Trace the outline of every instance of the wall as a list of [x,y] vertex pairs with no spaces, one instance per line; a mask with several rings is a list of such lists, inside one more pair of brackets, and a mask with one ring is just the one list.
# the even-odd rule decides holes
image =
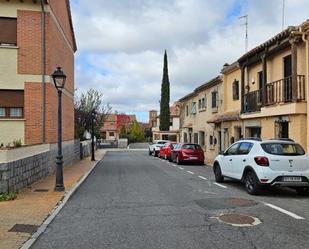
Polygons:
[[[36,154],[21,158],[11,161],[0,163],[0,193],[5,192],[14,192],[18,191],[27,186],[49,175],[55,171],[57,150],[57,145],[52,143],[47,151],[44,150]],[[64,166],[69,165],[78,160],[86,156],[90,156],[90,147],[91,143],[87,141],[82,143],[79,142],[79,140],[74,140],[63,143],[63,156]],[[23,150],[21,149],[29,150],[29,148],[25,147],[16,150]],[[6,153],[2,151],[1,153]]]
[[[224,92],[224,112],[231,112],[240,111],[241,107],[241,101],[240,103],[241,93],[241,73],[240,69],[238,69],[236,70],[226,74],[223,76]],[[233,100],[233,84],[234,80],[237,80],[239,83],[239,100]]]
[[0,138],[0,146],[2,143],[5,147],[8,143],[12,143],[14,139],[15,140],[21,140],[22,144],[24,144],[24,135],[25,121],[22,119],[15,119],[17,120],[11,119],[12,120],[8,119],[4,120],[2,119],[0,123],[0,129],[1,133]]

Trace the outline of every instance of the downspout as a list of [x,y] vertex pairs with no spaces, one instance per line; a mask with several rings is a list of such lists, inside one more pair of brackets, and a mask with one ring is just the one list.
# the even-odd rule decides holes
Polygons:
[[309,118],[308,114],[309,106],[309,93],[308,89],[309,71],[309,42],[308,38],[309,38],[307,34],[302,30],[302,27],[300,27],[300,31],[302,34],[302,40],[305,42],[306,46],[306,71],[305,88],[306,93],[307,111],[307,131],[306,129],[307,135],[307,146],[306,144],[307,150],[307,154],[309,151]]
[[45,28],[46,24],[45,11],[44,4],[44,0],[41,0],[41,40],[41,52],[42,50],[41,59],[41,64],[42,84],[42,138],[41,142],[45,144],[46,136],[45,132],[46,128],[46,105],[45,107],[46,99],[46,83],[45,79],[46,71],[46,32]]

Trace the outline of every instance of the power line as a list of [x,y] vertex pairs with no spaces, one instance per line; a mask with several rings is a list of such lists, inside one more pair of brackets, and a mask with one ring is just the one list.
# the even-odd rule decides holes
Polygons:
[[244,15],[244,16],[239,17],[239,19],[245,19],[245,22],[246,23],[242,24],[246,26],[245,39],[245,52],[249,51],[248,50],[248,15]]

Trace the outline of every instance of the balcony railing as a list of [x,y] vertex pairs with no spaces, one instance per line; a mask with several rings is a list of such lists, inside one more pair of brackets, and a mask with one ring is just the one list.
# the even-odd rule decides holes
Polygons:
[[[266,84],[263,93],[263,89],[256,90],[248,93],[244,95],[244,113],[251,112],[255,112],[260,111],[262,106],[268,106],[280,103],[304,101],[306,92],[305,85],[305,75],[297,75],[296,87],[293,89],[292,76],[291,77],[287,77],[283,79]],[[295,92],[293,97],[293,91],[294,90]]]

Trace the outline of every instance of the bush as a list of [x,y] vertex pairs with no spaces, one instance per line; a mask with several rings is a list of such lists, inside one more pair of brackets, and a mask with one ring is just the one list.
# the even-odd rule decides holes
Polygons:
[[15,200],[17,197],[16,193],[7,193],[9,194],[4,193],[0,193],[0,202],[2,201],[6,201]]

